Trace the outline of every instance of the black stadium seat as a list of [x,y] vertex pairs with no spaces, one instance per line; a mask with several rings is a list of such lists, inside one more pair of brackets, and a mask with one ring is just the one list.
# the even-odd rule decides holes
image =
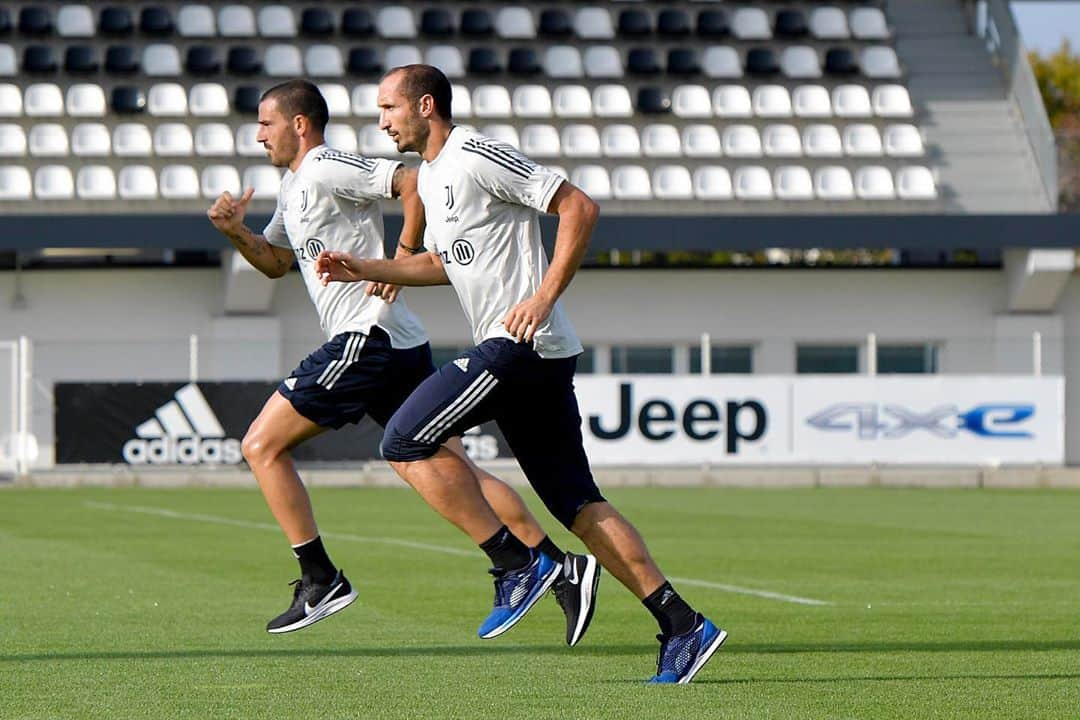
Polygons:
[[541,12],[539,20],[538,33],[539,36],[553,37],[565,37],[571,35],[573,31],[572,23],[568,13],[560,9],[546,9]]
[[99,16],[98,30],[99,34],[110,36],[125,36],[131,34],[134,29],[134,20],[128,7],[110,6],[102,9]]
[[808,34],[808,27],[806,18],[802,11],[790,9],[782,9],[777,12],[774,27],[774,35],[777,37],[801,37]]
[[626,63],[626,69],[630,74],[639,75],[655,75],[662,71],[662,67],[655,48],[651,47],[636,47],[629,50]]
[[695,75],[701,72],[701,68],[696,49],[685,47],[669,49],[667,60],[667,71],[669,75],[675,75],[686,76]]
[[541,73],[542,67],[538,55],[534,49],[529,47],[518,47],[510,50],[508,61],[508,69],[510,73],[523,76],[532,76]]
[[657,31],[659,35],[666,37],[680,37],[688,35],[691,31],[691,27],[689,17],[684,11],[677,9],[665,9],[659,13],[657,23]]
[[259,73],[262,67],[262,64],[258,54],[254,47],[248,46],[234,46],[229,48],[227,56],[227,69],[230,75],[251,75]]
[[381,61],[375,48],[367,46],[353,48],[349,51],[348,60],[348,73],[355,75],[372,75],[381,74],[383,69]]
[[115,86],[111,93],[111,106],[114,112],[121,114],[135,114],[144,112],[146,104],[146,96],[140,88],[133,86]]
[[235,88],[233,107],[234,111],[245,114],[257,114],[259,103],[262,93],[259,87],[248,85],[240,85]]
[[779,72],[780,68],[777,58],[774,52],[771,48],[766,48],[756,47],[749,50],[746,56],[745,70],[747,74],[763,76],[774,75]]
[[58,64],[55,56],[52,47],[48,45],[30,45],[25,47],[23,57],[22,69],[24,72],[37,74],[54,73],[58,68]]
[[493,32],[493,22],[490,14],[486,9],[470,8],[463,11],[461,18],[460,30],[463,35],[482,37],[490,36]]
[[140,16],[139,28],[142,33],[147,35],[160,37],[171,35],[174,30],[174,25],[172,17],[167,9],[161,6],[147,6],[142,9]]
[[334,23],[330,12],[322,8],[307,8],[303,10],[301,17],[301,34],[309,36],[326,36],[331,35],[334,31]]
[[215,47],[207,45],[195,45],[188,48],[186,55],[185,68],[189,74],[201,76],[215,75],[221,71],[221,62]]
[[48,10],[41,6],[28,6],[22,8],[19,13],[18,28],[20,33],[24,35],[37,36],[41,36],[51,34],[53,30],[52,18]]
[[434,37],[446,37],[452,35],[455,30],[452,18],[449,12],[443,8],[429,8],[424,10],[421,16],[420,27],[421,34]]
[[617,31],[620,36],[633,37],[649,36],[653,31],[652,21],[649,13],[642,10],[634,9],[628,9],[621,12],[618,19]]
[[73,74],[87,74],[96,73],[100,67],[99,55],[96,47],[81,45],[73,45],[67,47],[65,51],[64,68],[66,72]]
[[493,48],[487,47],[475,47],[469,52],[467,69],[469,74],[478,75],[492,75],[502,72],[503,67],[498,54]]
[[107,48],[105,56],[105,71],[112,74],[131,74],[137,72],[140,66],[140,61],[134,47],[126,45],[115,45]]
[[11,16],[7,8],[5,7],[0,7],[0,35],[6,35],[10,33],[13,26]]
[[371,36],[375,30],[374,21],[369,11],[365,8],[347,8],[343,13],[341,30],[344,35],[355,37],[364,37]]
[[708,9],[702,11],[698,14],[696,27],[698,35],[704,37],[720,37],[728,35],[730,31],[730,27],[726,13],[720,9]]
[[859,67],[854,53],[847,48],[841,47],[828,49],[825,58],[824,69],[826,73],[836,75],[850,75],[859,73]]
[[638,111],[644,114],[665,114],[671,111],[671,98],[663,88],[655,86],[644,86],[639,89],[637,96],[637,107]]

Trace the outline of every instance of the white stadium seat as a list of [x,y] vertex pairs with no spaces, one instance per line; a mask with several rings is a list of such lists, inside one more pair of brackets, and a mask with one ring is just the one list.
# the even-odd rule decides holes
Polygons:
[[207,123],[197,126],[194,135],[194,143],[195,153],[200,156],[232,156],[235,152],[234,138],[231,128],[225,123]]
[[189,111],[191,115],[202,117],[225,117],[230,113],[230,109],[228,93],[223,85],[216,83],[197,83],[191,87],[189,94]]
[[254,188],[254,199],[261,200],[272,200],[276,198],[280,189],[281,173],[277,168],[266,165],[248,167],[243,173],[242,184],[245,192],[247,188]]
[[627,118],[633,116],[634,112],[633,106],[628,89],[624,85],[608,84],[601,84],[594,89],[592,99],[593,114],[600,118]]
[[[359,147],[357,134],[351,125],[344,123],[332,123],[327,124],[325,131],[324,136],[327,145],[335,149],[347,152],[354,153],[358,152]],[[259,145],[260,154],[265,155],[265,150]]]
[[672,95],[672,112],[676,117],[685,118],[710,118],[713,113],[709,91],[702,85],[681,85],[674,88]]
[[611,174],[612,193],[615,199],[624,200],[646,200],[652,198],[651,180],[647,170],[643,167],[635,165],[615,167]]
[[568,124],[563,129],[561,136],[562,151],[564,156],[570,158],[588,158],[601,157],[601,147],[599,135],[596,128],[592,125],[574,124]]
[[109,156],[111,149],[111,139],[108,127],[102,123],[82,123],[73,128],[71,134],[71,151],[74,156],[83,157],[100,157]]
[[32,191],[32,183],[30,174],[27,168],[20,166],[0,166],[0,200],[8,201],[30,199]]
[[478,118],[509,118],[512,114],[512,105],[510,95],[506,87],[502,85],[481,85],[474,88],[472,96],[472,105],[473,115]]
[[521,133],[521,150],[526,156],[540,158],[559,157],[561,153],[561,144],[559,134],[554,126],[546,124],[531,124],[524,127]]
[[22,126],[15,124],[5,123],[0,125],[0,157],[22,157],[26,155],[27,151],[27,138]]
[[405,6],[387,6],[378,10],[375,17],[375,25],[378,35],[383,38],[392,39],[411,39],[417,36],[416,24],[411,9]]
[[112,169],[107,166],[99,165],[82,166],[76,175],[75,186],[77,196],[82,199],[97,200],[115,199],[117,192],[116,179]]
[[799,132],[795,126],[787,124],[773,124],[765,127],[762,133],[762,142],[765,155],[771,157],[798,157],[802,155],[802,145]]
[[148,127],[140,123],[120,123],[115,126],[112,139],[113,153],[119,157],[143,157],[151,155],[153,148],[152,136]]
[[808,157],[839,157],[843,155],[843,146],[839,131],[836,126],[824,124],[810,124],[803,129],[803,152]]
[[890,33],[884,13],[880,8],[872,7],[861,7],[852,10],[849,19],[849,26],[853,37],[860,40],[881,39],[889,39]]
[[702,56],[702,72],[709,78],[739,78],[743,76],[743,70],[742,61],[737,50],[729,46],[711,46],[706,49]]
[[532,12],[526,7],[502,7],[496,15],[494,24],[497,36],[504,39],[530,39],[536,37],[535,23]]
[[856,170],[854,179],[856,194],[859,199],[868,200],[887,200],[895,198],[895,189],[892,175],[888,168],[881,166],[864,166]]
[[61,37],[93,37],[95,33],[95,25],[93,13],[88,5],[65,5],[59,8],[56,18],[56,26],[57,34]]
[[583,40],[609,40],[615,38],[615,30],[610,14],[606,8],[596,7],[586,7],[578,10],[574,16],[573,25],[576,36]]
[[585,49],[583,57],[585,75],[590,78],[599,79],[612,79],[621,78],[624,74],[621,56],[618,50],[612,46],[592,46]]
[[358,117],[377,117],[379,114],[379,109],[377,104],[378,90],[378,84],[361,84],[354,87],[351,97],[352,114]]
[[480,131],[480,134],[507,144],[517,149],[520,149],[520,138],[517,131],[513,125],[502,123],[497,123],[484,126]]
[[810,200],[814,198],[814,193],[812,177],[808,169],[801,166],[780,166],[775,171],[773,181],[774,191],[777,198],[781,200]]
[[742,8],[735,10],[731,24],[732,35],[741,40],[755,40],[768,39],[772,37],[771,25],[768,14],[762,8]]
[[922,136],[917,127],[909,124],[895,124],[886,126],[883,135],[883,143],[885,154],[894,157],[920,157],[925,153]]
[[243,191],[239,174],[235,167],[228,165],[210,165],[202,170],[200,186],[203,198],[213,199],[227,191],[237,198]]
[[259,10],[257,21],[259,35],[265,38],[285,38],[297,36],[297,30],[295,17],[290,7],[285,4],[263,6]]
[[847,168],[840,166],[824,166],[816,170],[814,174],[814,181],[815,193],[820,200],[837,201],[850,200],[854,198],[854,188],[851,174]]
[[601,134],[601,144],[603,155],[607,157],[624,158],[633,158],[640,157],[642,153],[641,143],[637,129],[632,124],[614,123],[603,127]]
[[146,46],[143,51],[141,68],[144,74],[151,77],[170,76],[176,76],[181,74],[181,61],[178,48],[172,44],[162,43],[154,43]]
[[812,36],[822,40],[845,39],[851,36],[846,15],[842,9],[835,7],[820,7],[813,9],[809,17],[809,29]]
[[832,92],[832,103],[834,115],[841,118],[868,117],[872,116],[872,108],[868,91],[863,86],[851,84],[843,84],[835,87]]
[[391,68],[406,65],[415,64],[419,64],[423,62],[422,55],[420,49],[414,45],[410,44],[397,44],[388,46],[385,51],[384,58],[384,67]]
[[235,150],[237,155],[249,157],[266,157],[266,149],[256,140],[260,127],[257,123],[244,123],[239,126],[236,131],[235,142]]
[[150,115],[157,117],[175,117],[188,115],[188,103],[187,96],[183,87],[176,83],[161,83],[151,86],[147,100],[147,110]]
[[694,194],[693,182],[689,171],[686,167],[679,165],[662,165],[655,169],[652,176],[653,186],[653,194],[657,199],[666,200],[688,200],[693,198]]
[[761,139],[757,128],[752,125],[740,124],[732,124],[725,127],[722,137],[723,153],[728,157],[743,158],[761,157],[762,153]]
[[177,15],[177,30],[179,35],[183,37],[190,37],[208,38],[216,36],[216,22],[213,11],[208,5],[183,5]]
[[531,84],[515,87],[512,97],[512,112],[515,117],[524,118],[546,118],[551,117],[553,113],[551,97],[546,86]]
[[642,151],[645,156],[666,158],[679,157],[682,151],[679,131],[674,125],[657,123],[645,125],[641,131],[641,139]]
[[74,197],[74,181],[71,171],[68,167],[60,165],[45,165],[38,168],[34,174],[34,194],[37,199],[46,200],[52,200],[69,199]]
[[182,123],[162,123],[156,127],[153,133],[154,154],[161,157],[172,157],[191,156],[194,152],[194,140],[190,128]]
[[749,90],[743,85],[720,85],[714,89],[712,97],[712,104],[715,114],[722,118],[738,118],[751,117],[753,113],[753,106]]
[[832,116],[832,109],[829,91],[822,85],[802,85],[795,88],[792,92],[793,113],[798,117],[811,118],[824,118]]
[[574,169],[570,178],[570,182],[594,199],[610,199],[612,191],[610,179],[606,169],[598,165],[581,165]]
[[26,87],[23,97],[23,108],[26,115],[30,117],[57,117],[64,114],[64,103],[60,88],[52,83],[35,83]]
[[468,118],[472,116],[472,107],[471,94],[469,88],[464,85],[453,85],[452,90],[451,111],[454,119],[463,118]]
[[780,85],[762,85],[755,88],[752,97],[752,104],[754,115],[767,118],[792,117],[792,106],[790,96],[787,89]]
[[18,75],[18,64],[14,48],[8,44],[0,44],[0,76],[7,77],[13,77]]
[[593,112],[592,96],[587,88],[581,85],[560,85],[553,90],[553,109],[555,116],[562,118],[587,118],[592,116]]
[[722,153],[722,145],[719,133],[715,126],[707,124],[691,124],[684,127],[682,133],[682,142],[683,154],[688,157],[719,157]]
[[770,174],[766,168],[759,166],[744,166],[736,169],[733,176],[734,195],[737,199],[754,201],[772,199],[774,194]]
[[555,79],[574,79],[584,77],[585,73],[580,51],[576,47],[567,45],[556,45],[547,48],[544,55],[543,64],[546,76]]
[[157,177],[154,171],[150,166],[142,165],[134,165],[121,168],[118,175],[118,194],[123,199],[155,199],[158,194],[158,186]]
[[822,73],[819,56],[813,47],[800,45],[785,48],[780,57],[780,65],[782,74],[788,78],[799,79],[821,77]]
[[306,50],[304,56],[304,63],[308,77],[342,77],[345,72],[341,51],[337,46],[328,44],[312,44]]
[[300,50],[297,46],[290,44],[273,44],[266,48],[263,61],[263,67],[265,74],[271,77],[293,78],[303,75],[303,67]]
[[336,83],[320,83],[318,87],[327,104],[329,116],[333,119],[348,117],[351,113],[351,101],[349,92],[344,85]]
[[106,113],[106,101],[104,91],[99,85],[91,83],[78,83],[71,85],[68,89],[65,102],[68,115],[74,117],[103,117]]
[[922,166],[908,166],[900,169],[896,176],[896,183],[897,194],[901,199],[920,200],[927,200],[936,198],[938,194],[933,174],[929,168]]
[[221,37],[254,37],[256,33],[256,21],[254,12],[250,7],[243,5],[226,5],[219,10],[217,20],[218,29]]
[[366,124],[359,130],[359,151],[363,156],[396,158],[401,156],[393,140],[375,124]]
[[69,143],[67,134],[63,126],[57,123],[45,123],[32,126],[28,138],[28,148],[31,155],[37,157],[66,157],[69,153]]
[[5,83],[0,85],[0,117],[17,117],[22,115],[23,111],[23,105],[22,94],[18,87],[12,84]]
[[871,46],[863,49],[860,54],[860,66],[863,74],[870,78],[876,79],[883,78],[899,78],[902,73],[895,50],[888,46]]
[[446,77],[452,79],[458,79],[466,76],[465,64],[460,51],[456,46],[448,45],[432,45],[425,52],[425,63],[441,70]]
[[693,178],[694,195],[699,200],[719,200],[732,199],[733,191],[730,173],[726,168],[718,166],[701,166],[694,171]]
[[894,118],[911,118],[914,113],[909,94],[905,86],[893,84],[877,86],[873,92],[872,99],[873,113],[879,117]]
[[856,157],[879,157],[884,153],[880,133],[874,125],[863,123],[855,123],[844,128],[842,137],[845,155]]

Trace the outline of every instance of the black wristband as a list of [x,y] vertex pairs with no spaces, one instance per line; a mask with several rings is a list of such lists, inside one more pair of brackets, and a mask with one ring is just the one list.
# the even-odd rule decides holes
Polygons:
[[410,247],[399,241],[398,243],[398,247],[404,250],[413,255],[421,253],[425,250],[423,246],[416,248]]

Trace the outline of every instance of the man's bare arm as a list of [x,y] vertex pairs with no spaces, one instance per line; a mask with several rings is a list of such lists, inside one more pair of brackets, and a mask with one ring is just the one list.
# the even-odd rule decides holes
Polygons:
[[425,286],[450,284],[441,260],[436,253],[426,253],[388,260],[384,259],[361,259],[342,252],[323,251],[316,260],[314,270],[323,284],[327,285],[331,282],[353,282],[366,281],[408,286]]
[[207,212],[207,216],[215,227],[221,232],[252,266],[272,278],[277,278],[286,274],[293,264],[295,257],[291,249],[277,247],[269,243],[263,235],[257,234],[243,224],[247,206],[255,191],[250,187],[239,200],[233,198],[230,192],[222,193]]

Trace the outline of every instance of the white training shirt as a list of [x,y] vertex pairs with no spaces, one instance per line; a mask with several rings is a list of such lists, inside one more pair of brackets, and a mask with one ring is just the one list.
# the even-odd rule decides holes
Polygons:
[[[513,338],[502,322],[509,309],[536,294],[548,265],[539,223],[539,212],[545,212],[564,178],[529,159],[511,146],[456,126],[437,157],[419,167],[418,188],[425,207],[426,222],[425,245],[431,251],[438,252],[471,326],[476,344],[492,338]],[[565,358],[582,353],[582,345],[558,301],[549,317],[534,335],[534,348],[544,358]]]
[[324,287],[311,267],[322,250],[343,251],[362,258],[381,258],[385,257],[383,222],[379,199],[392,196],[392,177],[400,162],[367,158],[320,145],[308,151],[295,172],[286,171],[281,182],[276,211],[263,232],[269,244],[293,249],[301,268],[301,273],[328,339],[342,332],[369,332],[373,324],[387,331],[393,348],[412,348],[427,342],[428,338],[422,325],[400,296],[393,304],[365,294],[367,283],[332,283]]

